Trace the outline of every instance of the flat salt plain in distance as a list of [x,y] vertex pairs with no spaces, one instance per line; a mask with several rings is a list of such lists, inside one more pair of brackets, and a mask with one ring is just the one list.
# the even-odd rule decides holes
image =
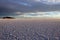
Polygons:
[[0,19],[0,40],[60,40],[60,19],[55,19],[51,18],[47,19],[49,18],[45,19],[39,19],[35,18],[37,19]]

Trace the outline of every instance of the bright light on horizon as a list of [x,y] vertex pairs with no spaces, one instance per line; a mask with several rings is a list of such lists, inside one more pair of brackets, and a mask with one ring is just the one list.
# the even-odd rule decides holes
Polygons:
[[60,18],[60,12],[55,12],[57,11],[53,12],[42,12],[30,13],[25,13],[27,14],[16,16],[19,17],[40,17],[43,18],[41,17],[46,18],[50,18],[48,17],[55,18]]

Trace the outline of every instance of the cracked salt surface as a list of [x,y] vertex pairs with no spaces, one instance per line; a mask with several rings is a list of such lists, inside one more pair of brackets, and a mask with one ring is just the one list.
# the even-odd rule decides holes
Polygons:
[[0,20],[0,40],[60,40],[60,22],[46,22],[36,21],[38,22],[34,21],[19,21],[21,20],[17,21],[13,21],[15,20],[9,21],[4,21]]

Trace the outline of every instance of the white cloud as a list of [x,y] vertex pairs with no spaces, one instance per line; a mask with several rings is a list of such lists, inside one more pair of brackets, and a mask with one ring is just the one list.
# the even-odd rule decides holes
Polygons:
[[48,4],[56,4],[60,3],[60,0],[42,0],[43,3]]

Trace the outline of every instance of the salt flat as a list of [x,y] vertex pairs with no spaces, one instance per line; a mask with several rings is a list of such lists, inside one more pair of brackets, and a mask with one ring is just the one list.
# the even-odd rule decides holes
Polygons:
[[30,20],[31,19],[26,20],[28,19],[0,19],[0,40],[60,40],[60,19],[43,19],[45,20],[42,19],[38,20],[34,19]]

